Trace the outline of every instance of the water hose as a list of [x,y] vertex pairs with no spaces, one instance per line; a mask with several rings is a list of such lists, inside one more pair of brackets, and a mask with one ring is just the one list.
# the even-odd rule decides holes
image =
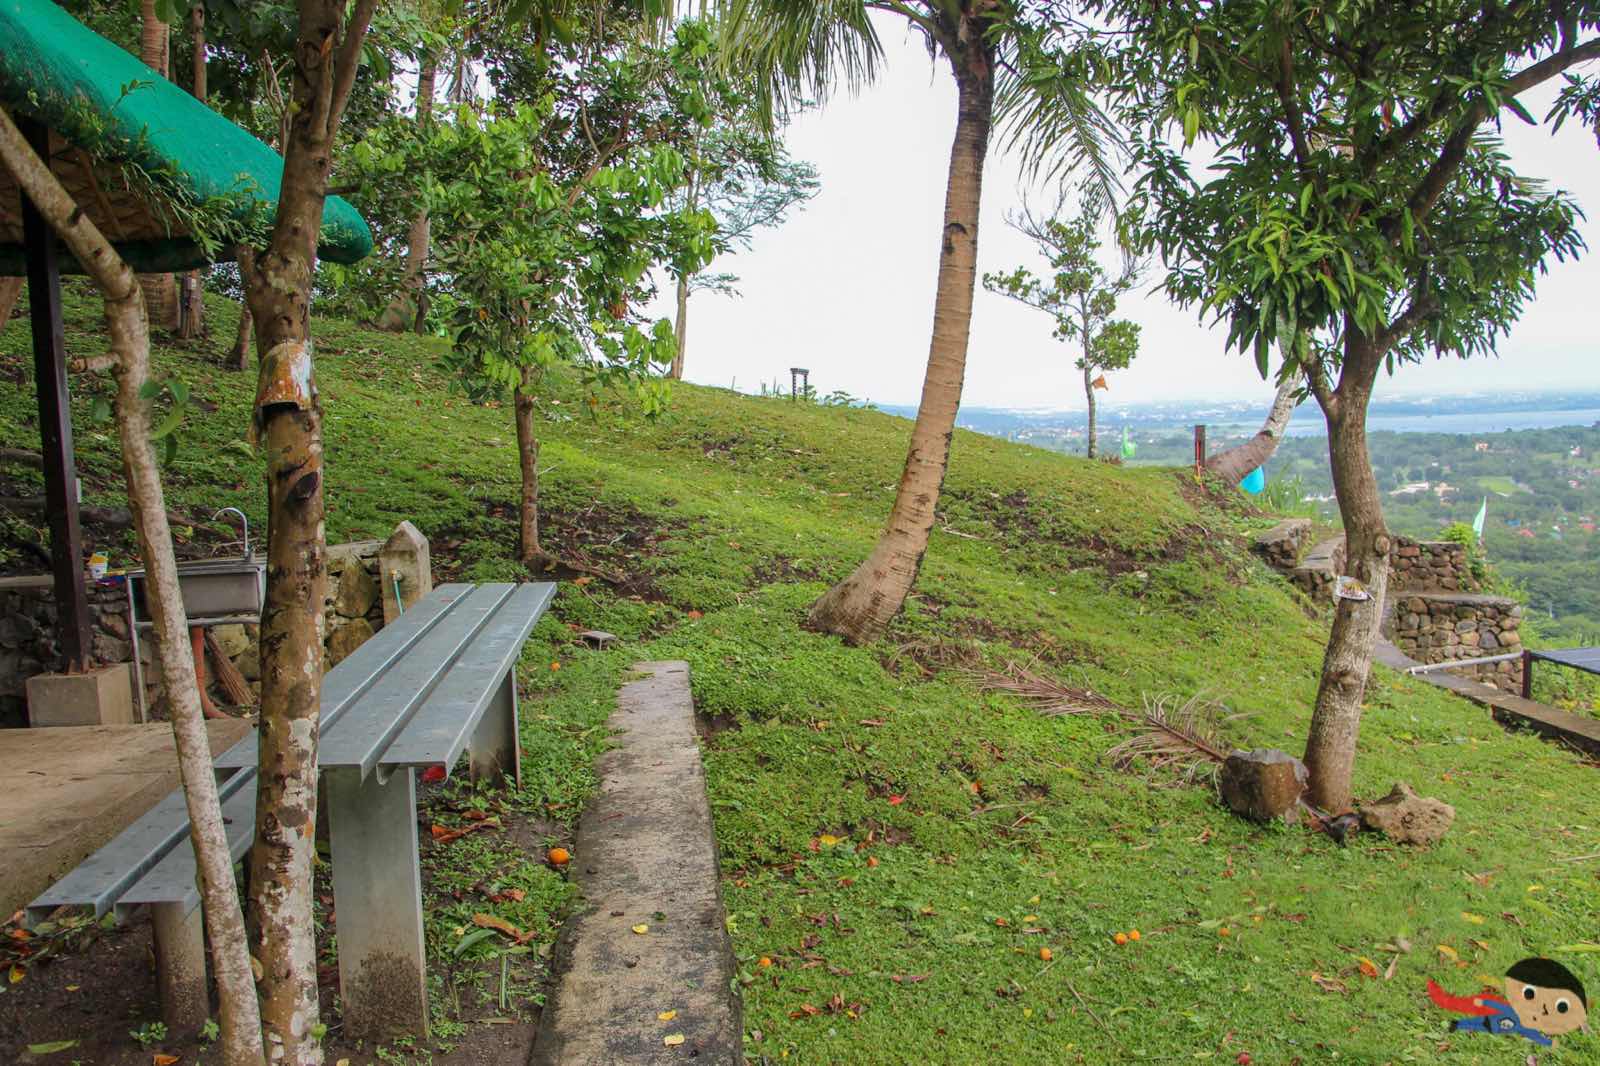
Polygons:
[[391,571],[391,578],[396,604],[396,611],[397,615],[403,615],[404,611],[404,606],[401,594],[401,573],[398,569]]

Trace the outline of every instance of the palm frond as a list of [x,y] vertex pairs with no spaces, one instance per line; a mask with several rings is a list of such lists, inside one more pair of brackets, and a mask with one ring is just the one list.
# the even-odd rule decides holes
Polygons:
[[1116,213],[1123,188],[1119,173],[1125,152],[1122,134],[1093,95],[1088,75],[1089,63],[1069,52],[1043,51],[1024,40],[1010,63],[1003,67],[997,88],[996,119],[1006,150],[1018,153],[1029,180],[1065,181],[1075,177],[1081,212],[1092,217]]
[[853,93],[872,80],[882,57],[882,47],[863,0],[729,0],[723,7],[723,56],[732,67],[755,78],[759,89],[762,116],[770,124],[774,118],[784,118],[806,104],[823,101],[838,87]]
[[1141,711],[1125,707],[1087,688],[1070,685],[1013,662],[1002,672],[984,672],[973,675],[982,691],[1015,694],[1046,716],[1083,715],[1104,718],[1112,731],[1128,736],[1104,754],[1115,768],[1128,771],[1138,765],[1151,771],[1170,770],[1176,773],[1178,783],[1191,783],[1212,773],[1233,749],[1221,735],[1221,726],[1239,715],[1223,716],[1221,705],[1196,695],[1180,703],[1175,696],[1144,697]]

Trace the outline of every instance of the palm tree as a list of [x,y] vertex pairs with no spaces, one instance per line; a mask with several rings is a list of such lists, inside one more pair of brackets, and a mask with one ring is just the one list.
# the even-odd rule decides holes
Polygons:
[[888,523],[870,556],[812,606],[810,624],[857,644],[874,640],[898,613],[918,576],[934,523],[963,384],[977,263],[978,224],[983,168],[1000,98],[1002,114],[1013,121],[1014,140],[1037,164],[1064,143],[1069,150],[1060,163],[1088,163],[1097,202],[1105,203],[1116,183],[1103,150],[1111,133],[1081,80],[1069,76],[1064,65],[1045,72],[1038,31],[1006,0],[731,0],[725,25],[730,61],[757,73],[767,108],[787,111],[804,98],[821,99],[840,82],[853,91],[875,75],[882,50],[869,13],[879,11],[904,17],[923,35],[931,54],[949,62],[958,90],[957,121],[949,162],[931,341],[923,389],[904,470]]

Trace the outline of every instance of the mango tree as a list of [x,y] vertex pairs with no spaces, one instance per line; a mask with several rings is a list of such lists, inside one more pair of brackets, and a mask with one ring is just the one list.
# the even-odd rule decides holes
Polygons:
[[[1337,603],[1305,750],[1312,802],[1333,811],[1348,805],[1364,689],[1385,605],[1391,543],[1367,449],[1365,415],[1379,376],[1430,357],[1489,355],[1532,297],[1537,278],[1551,263],[1581,251],[1573,201],[1518,170],[1495,134],[1506,120],[1554,129],[1573,118],[1594,130],[1600,113],[1600,82],[1577,66],[1600,56],[1600,4],[1568,2],[1381,4],[1311,0],[1239,0],[1205,5],[1154,0],[1109,0],[1094,11],[1115,34],[1121,90],[1113,106],[1134,139],[1137,181],[1127,231],[1166,262],[1165,288],[1178,302],[1227,323],[1229,344],[1253,356],[1263,377],[1303,375],[1327,422],[1333,478],[1347,541],[1349,586]],[[1561,85],[1554,105],[1541,120],[1518,98],[1552,80]]]

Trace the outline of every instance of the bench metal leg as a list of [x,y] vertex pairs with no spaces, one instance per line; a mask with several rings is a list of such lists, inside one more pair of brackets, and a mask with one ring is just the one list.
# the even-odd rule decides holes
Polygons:
[[151,904],[157,977],[163,1022],[174,1033],[193,1032],[201,1027],[210,1015],[202,910],[199,906],[187,907],[181,903]]
[[504,774],[513,777],[517,786],[521,787],[520,744],[518,729],[518,700],[516,691],[515,668],[508,672],[476,727],[468,743],[469,771],[473,782]]
[[375,773],[362,782],[359,770],[328,769],[324,781],[329,817],[341,996],[347,1034],[378,1039],[407,1034],[425,1038],[428,1032],[423,921],[417,834],[414,772],[408,768],[396,770],[385,784]]

